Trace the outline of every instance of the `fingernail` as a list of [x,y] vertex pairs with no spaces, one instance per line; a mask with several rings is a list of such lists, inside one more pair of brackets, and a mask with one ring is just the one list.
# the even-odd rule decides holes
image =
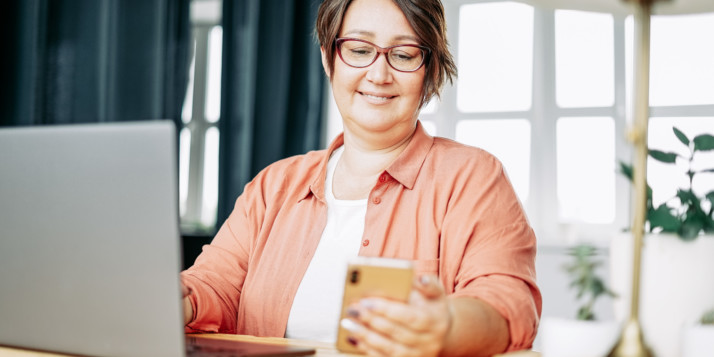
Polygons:
[[355,322],[349,319],[342,319],[340,322],[340,326],[347,330],[352,332],[356,332],[359,328],[359,325]]
[[369,299],[364,299],[360,301],[360,305],[369,310],[371,310],[375,308],[375,304],[373,300]]
[[348,337],[347,338],[347,342],[353,346],[357,346],[358,342],[356,339],[350,336]]
[[349,307],[346,312],[348,316],[352,317],[353,318],[358,319],[360,315],[358,310],[352,307]]
[[421,277],[420,275],[419,281],[422,285],[426,285],[429,284],[430,280],[428,276],[426,275],[422,275]]

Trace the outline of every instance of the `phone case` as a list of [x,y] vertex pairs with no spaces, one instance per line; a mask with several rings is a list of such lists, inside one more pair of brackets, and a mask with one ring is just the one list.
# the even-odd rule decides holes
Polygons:
[[[405,260],[382,258],[369,258],[361,257],[349,263],[346,275],[342,307],[340,315],[340,321],[347,316],[346,311],[349,306],[363,298],[370,297],[379,297],[406,302],[409,296],[412,285],[413,271],[411,261]],[[339,351],[351,353],[359,353],[358,349],[347,341],[348,331],[339,326],[336,346]]]

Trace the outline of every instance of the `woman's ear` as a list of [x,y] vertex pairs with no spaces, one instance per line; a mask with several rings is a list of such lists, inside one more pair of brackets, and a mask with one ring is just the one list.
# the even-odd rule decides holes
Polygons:
[[325,48],[321,46],[320,49],[323,68],[329,80],[330,79],[331,80],[330,72],[326,56],[324,49]]

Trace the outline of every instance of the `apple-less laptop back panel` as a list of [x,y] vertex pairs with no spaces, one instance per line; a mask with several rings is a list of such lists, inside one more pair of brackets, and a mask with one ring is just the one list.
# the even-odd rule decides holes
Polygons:
[[184,348],[179,277],[180,255],[178,224],[175,128],[170,121],[82,125],[69,125],[0,129],[0,344],[76,354],[104,356],[184,356]]

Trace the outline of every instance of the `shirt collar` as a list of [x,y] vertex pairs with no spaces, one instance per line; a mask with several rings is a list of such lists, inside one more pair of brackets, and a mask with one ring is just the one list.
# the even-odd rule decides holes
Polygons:
[[409,189],[413,188],[419,173],[433,144],[434,138],[427,133],[423,127],[420,121],[417,121],[417,127],[413,136],[406,148],[386,170],[393,178]]
[[335,150],[344,144],[344,133],[340,133],[332,142],[325,152],[325,154],[321,160],[319,165],[319,169],[313,179],[310,181],[311,183],[300,197],[300,200],[305,199],[311,193],[318,198],[321,202],[325,203],[325,187],[326,173],[329,160]]
[[[425,131],[420,121],[417,121],[417,126],[412,138],[406,148],[385,171],[409,190],[413,188],[420,170],[433,144],[434,138]],[[312,180],[310,185],[300,197],[301,200],[306,198],[311,193],[317,197],[321,202],[325,202],[325,184],[327,165],[332,153],[338,148],[344,144],[344,134],[340,133],[332,142],[326,151],[319,165],[319,170]]]

